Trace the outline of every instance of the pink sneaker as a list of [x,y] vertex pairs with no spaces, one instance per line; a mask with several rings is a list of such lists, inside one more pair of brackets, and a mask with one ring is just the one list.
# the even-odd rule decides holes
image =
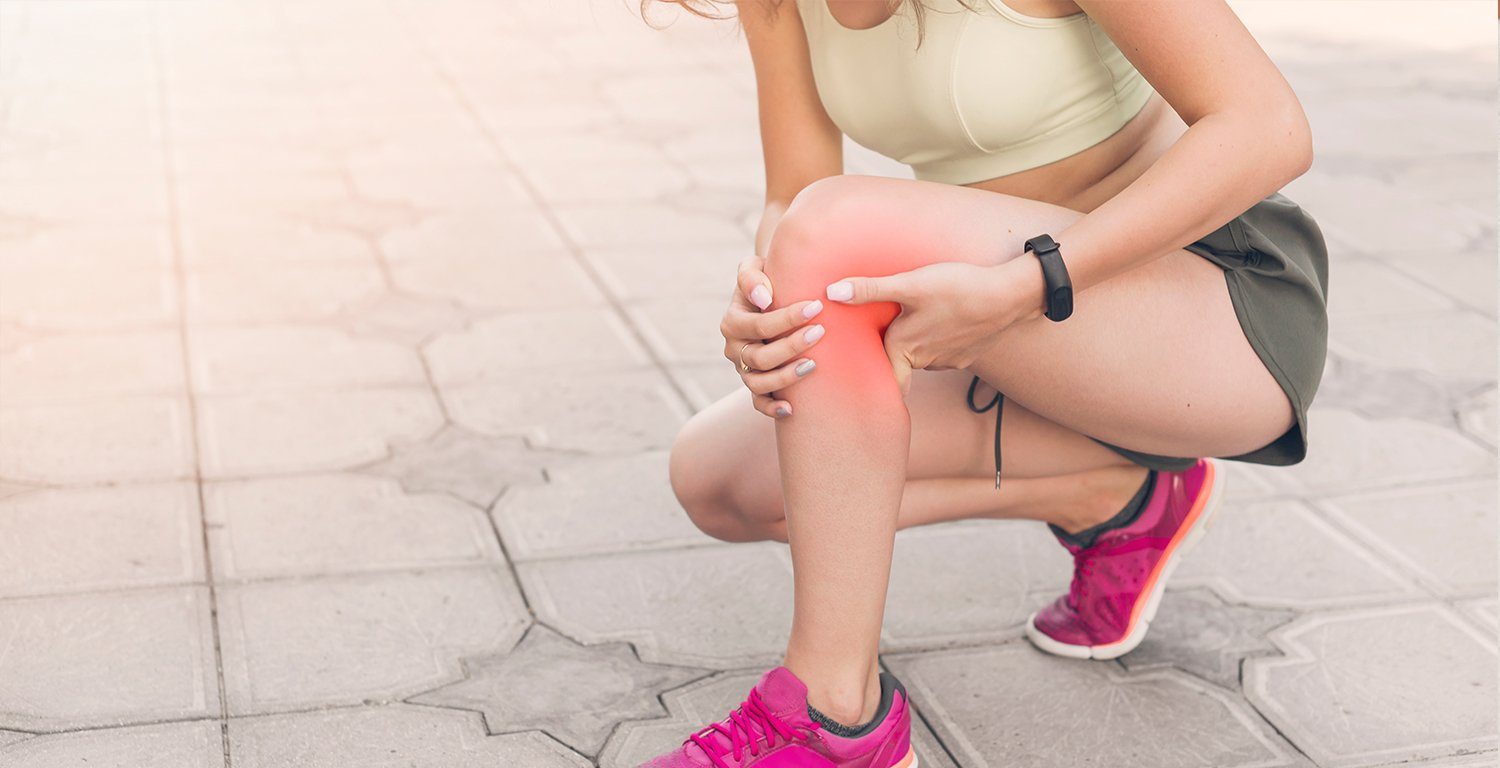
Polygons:
[[778,667],[765,674],[742,704],[725,719],[694,734],[680,748],[642,764],[639,768],[864,768],[917,768],[918,762],[910,744],[910,714],[903,686],[889,675],[881,674],[882,700],[875,720],[879,723],[860,737],[844,738],[827,732],[809,718],[806,686],[786,668]]
[[1128,526],[1102,533],[1092,546],[1083,549],[1064,541],[1064,546],[1074,555],[1075,571],[1069,593],[1031,616],[1025,629],[1033,645],[1048,653],[1072,658],[1112,660],[1136,648],[1144,639],[1150,621],[1154,619],[1166,583],[1183,553],[1203,535],[1223,491],[1223,477],[1214,461],[1204,459],[1184,472],[1158,472],[1153,493],[1137,519]]

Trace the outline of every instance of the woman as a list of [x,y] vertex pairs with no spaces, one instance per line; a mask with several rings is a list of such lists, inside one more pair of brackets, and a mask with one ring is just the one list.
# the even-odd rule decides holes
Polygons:
[[[1315,223],[1276,191],[1310,167],[1312,141],[1303,111],[1286,81],[1222,0],[893,0],[741,0],[738,8],[757,78],[767,182],[766,211],[720,330],[750,394],[727,397],[690,420],[672,451],[672,483],[685,509],[703,530],[726,541],[789,540],[795,572],[795,610],[784,666],[767,673],[741,707],[651,766],[913,766],[906,695],[897,681],[877,670],[877,649],[895,532],[900,527],[964,518],[1028,518],[1047,522],[1076,562],[1071,590],[1028,620],[1027,635],[1042,651],[1081,658],[1116,658],[1141,642],[1176,558],[1204,528],[1224,482],[1210,456],[1284,466],[1306,455],[1306,412],[1324,367],[1326,252]],[[842,176],[841,134],[912,166],[918,181]]]

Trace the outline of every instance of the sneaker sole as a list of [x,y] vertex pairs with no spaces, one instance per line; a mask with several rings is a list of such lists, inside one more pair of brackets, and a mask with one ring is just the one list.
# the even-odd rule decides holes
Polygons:
[[1155,618],[1166,584],[1180,561],[1180,557],[1197,544],[1210,528],[1224,491],[1226,480],[1217,461],[1208,460],[1210,491],[1199,507],[1191,512],[1185,529],[1169,546],[1152,579],[1146,602],[1124,637],[1112,643],[1094,646],[1075,645],[1061,642],[1050,637],[1035,626],[1036,612],[1027,619],[1026,636],[1038,649],[1051,654],[1069,658],[1103,660],[1112,660],[1132,651],[1144,640],[1150,623]]
[[891,766],[891,768],[919,768],[919,762],[915,752],[914,748],[909,748],[907,755],[899,762]]

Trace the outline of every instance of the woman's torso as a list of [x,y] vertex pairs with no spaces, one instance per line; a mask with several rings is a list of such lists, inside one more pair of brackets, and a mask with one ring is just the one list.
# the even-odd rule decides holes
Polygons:
[[1177,116],[1154,92],[1092,20],[1080,13],[1053,18],[1025,15],[1040,2],[1055,14],[1056,0],[980,0],[925,0],[925,30],[919,48],[909,2],[889,18],[872,17],[865,5],[855,8],[858,18],[834,15],[849,11],[847,2],[830,9],[827,0],[796,0],[807,34],[819,95],[834,122],[855,141],[913,166],[919,178],[971,186],[1091,210],[1142,174],[1186,128]]

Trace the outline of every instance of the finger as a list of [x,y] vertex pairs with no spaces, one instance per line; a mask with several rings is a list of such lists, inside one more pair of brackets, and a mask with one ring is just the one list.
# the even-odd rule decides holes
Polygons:
[[774,419],[784,418],[791,414],[791,405],[785,401],[778,400],[769,395],[753,395],[753,404],[757,411]]
[[820,324],[815,324],[771,342],[754,346],[746,350],[746,363],[753,369],[760,371],[770,371],[781,366],[790,360],[800,355],[817,343],[824,336],[825,328]]
[[726,317],[732,324],[730,330],[742,333],[745,337],[760,340],[775,339],[796,329],[821,313],[824,308],[823,302],[818,300],[798,302],[770,312],[761,313],[745,312],[732,318]]
[[813,374],[816,369],[816,362],[806,358],[767,372],[754,371],[742,374],[742,379],[747,387],[756,395],[768,395],[791,386],[804,378]]
[[750,256],[741,262],[737,276],[737,284],[741,293],[757,308],[763,310],[767,308],[772,302],[772,296],[770,280],[763,272],[763,260],[758,256]]
[[826,290],[827,297],[831,300],[854,305],[885,301],[890,302],[899,302],[906,297],[906,278],[903,273],[884,277],[849,277],[829,285]]

